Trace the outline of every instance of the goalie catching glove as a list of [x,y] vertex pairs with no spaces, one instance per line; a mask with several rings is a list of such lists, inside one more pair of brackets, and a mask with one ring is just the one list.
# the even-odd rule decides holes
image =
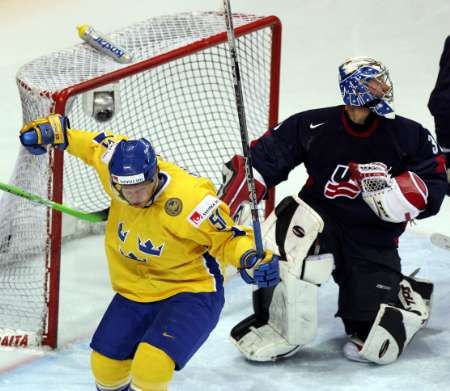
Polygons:
[[23,146],[33,155],[40,155],[47,152],[46,145],[52,145],[56,148],[64,150],[67,146],[67,130],[70,126],[68,118],[57,114],[52,114],[47,117],[37,119],[24,125],[20,131],[20,140]]
[[[229,206],[231,216],[236,222],[239,218],[239,215],[246,203],[249,203],[249,192],[246,180],[245,163],[245,158],[239,155],[235,155],[230,161],[224,164],[222,171],[223,182],[218,191],[218,197]],[[257,202],[261,201],[264,197],[267,191],[267,188],[261,175],[253,168],[255,187]]]
[[349,163],[349,169],[351,174],[351,178],[357,182],[362,192],[363,199],[378,217],[383,220],[389,222],[397,223],[410,221],[419,215],[425,208],[427,204],[428,192],[428,188],[422,179],[417,175],[411,171],[407,171],[395,177],[391,177],[388,168],[384,163],[378,162],[365,164]]
[[260,288],[272,287],[280,282],[279,267],[279,257],[273,255],[271,251],[265,251],[264,257],[259,258],[254,250],[249,250],[241,256],[240,263],[241,267],[239,269],[240,275],[245,282],[249,284],[255,284]]

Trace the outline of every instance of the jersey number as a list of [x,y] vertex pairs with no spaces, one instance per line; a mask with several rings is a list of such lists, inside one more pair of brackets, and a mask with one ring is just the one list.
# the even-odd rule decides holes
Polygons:
[[209,218],[209,220],[211,223],[217,230],[221,231],[226,229],[227,225],[225,221],[221,215],[220,214],[219,209],[214,210]]

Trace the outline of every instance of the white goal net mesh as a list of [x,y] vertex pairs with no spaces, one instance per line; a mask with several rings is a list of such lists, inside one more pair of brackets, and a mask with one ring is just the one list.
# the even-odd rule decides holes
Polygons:
[[[153,18],[110,34],[111,40],[134,55],[132,64],[120,64],[98,52],[86,44],[81,44],[36,59],[20,69],[17,78],[22,103],[24,123],[55,111],[68,115],[72,128],[96,131],[107,130],[134,138],[147,137],[153,144],[156,152],[193,172],[211,178],[216,185],[220,185],[222,164],[242,150],[228,47],[226,41],[224,16],[218,13],[198,12]],[[51,251],[53,231],[58,229],[49,210],[45,207],[6,193],[1,197],[0,258],[0,329],[9,336],[23,331],[36,333],[39,339],[49,333],[48,326],[50,291],[54,288],[51,277],[53,257],[60,258]],[[238,35],[237,45],[250,140],[266,131],[276,117],[277,103],[274,90],[273,39],[273,24],[277,22],[276,18],[263,18],[250,15],[234,15],[234,29],[258,25]],[[93,212],[108,208],[109,200],[101,188],[95,171],[65,152],[63,174],[63,202],[71,207]],[[53,163],[53,153],[35,157],[21,149],[10,183],[46,198],[50,198],[56,185],[55,173],[62,168]],[[99,122],[85,110],[88,91],[114,83],[115,100],[115,114],[109,122]],[[221,40],[214,40],[221,33]]]

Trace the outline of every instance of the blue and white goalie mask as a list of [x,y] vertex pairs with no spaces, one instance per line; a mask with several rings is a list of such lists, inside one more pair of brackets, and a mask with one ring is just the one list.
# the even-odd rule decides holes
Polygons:
[[374,59],[367,57],[355,57],[345,60],[343,64],[339,66],[339,84],[343,100],[346,105],[367,107],[378,115],[391,119],[395,118],[393,99],[393,86],[387,68],[380,62]]

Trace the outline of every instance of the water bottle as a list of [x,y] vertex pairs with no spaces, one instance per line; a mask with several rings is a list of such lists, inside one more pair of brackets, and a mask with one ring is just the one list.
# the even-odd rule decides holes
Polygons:
[[81,39],[82,39],[90,45],[102,53],[110,57],[116,61],[120,63],[130,63],[132,60],[132,56],[123,49],[116,45],[112,43],[108,37],[95,30],[89,25],[86,24],[77,26],[78,33]]

